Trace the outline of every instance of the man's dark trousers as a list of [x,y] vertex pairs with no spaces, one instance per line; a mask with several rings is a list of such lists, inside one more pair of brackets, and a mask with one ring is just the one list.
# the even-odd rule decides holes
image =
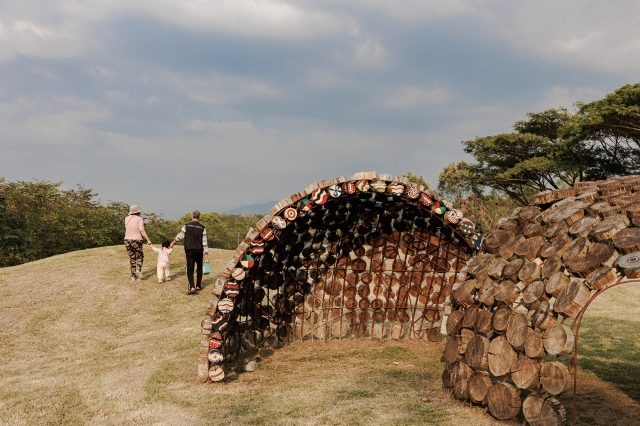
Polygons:
[[[185,249],[186,261],[186,269],[189,286],[189,290],[190,289],[201,286],[203,271],[203,256],[204,250],[190,249]],[[197,275],[196,285],[194,287],[194,279],[193,275],[194,271],[194,264],[197,265],[196,273]]]

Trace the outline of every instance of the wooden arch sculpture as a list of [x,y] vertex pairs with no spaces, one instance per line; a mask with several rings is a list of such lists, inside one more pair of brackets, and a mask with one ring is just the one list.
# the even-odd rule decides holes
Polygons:
[[319,340],[368,337],[374,339],[421,339],[440,342],[444,303],[449,299],[453,283],[473,251],[474,225],[434,194],[400,176],[362,172],[308,185],[304,190],[281,201],[249,231],[218,279],[203,324],[198,375],[202,382],[223,380],[224,376],[224,361],[240,357],[266,343],[275,346],[297,339]]
[[[640,276],[640,176],[628,176],[595,182],[581,182],[572,187],[539,193],[533,197],[533,205],[516,209],[511,216],[501,219],[499,229],[485,235],[479,254],[469,261],[460,275],[465,277],[454,284],[452,296],[453,309],[446,322],[447,341],[444,352],[446,367],[442,376],[444,388],[450,388],[456,398],[476,404],[488,406],[489,412],[498,419],[511,419],[522,413],[526,421],[533,426],[565,425],[567,411],[555,397],[573,386],[575,395],[577,340],[580,321],[590,302],[604,290]],[[568,365],[560,361],[560,356],[574,353]]]

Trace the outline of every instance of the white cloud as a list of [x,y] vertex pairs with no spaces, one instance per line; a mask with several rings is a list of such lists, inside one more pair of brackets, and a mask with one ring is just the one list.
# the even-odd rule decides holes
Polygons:
[[602,97],[606,94],[594,88],[584,87],[579,87],[571,88],[560,86],[554,86],[544,93],[544,100],[540,103],[539,108],[543,110],[551,108],[565,107],[566,108],[571,109],[575,102],[579,101],[588,102]]
[[82,39],[87,35],[82,30],[66,23],[57,25],[53,22],[45,23],[37,23],[23,16],[13,18],[4,16],[0,24],[0,61],[14,58],[17,55],[34,56],[46,58],[63,58],[75,56],[81,52],[86,42]]
[[375,41],[369,36],[363,40],[355,43],[353,57],[355,61],[356,65],[364,67],[378,67],[386,64],[386,60],[389,56],[386,50],[379,42]]
[[203,77],[193,78],[186,78],[175,74],[172,78],[174,83],[187,93],[190,98],[198,102],[209,104],[222,105],[232,105],[242,102],[269,98],[273,98],[279,95],[279,91],[268,84],[260,80],[252,78],[230,75],[222,73],[211,73]]
[[416,22],[427,20],[433,20],[472,13],[476,14],[483,4],[477,1],[453,0],[441,1],[443,0],[407,0],[400,2],[396,2],[385,0],[356,0],[356,4],[363,9],[372,9],[389,17],[403,21]]
[[124,92],[120,91],[107,91],[105,95],[108,101],[113,104],[117,104],[128,103],[130,100],[128,94]]
[[18,144],[22,146],[64,146],[83,145],[89,142],[93,137],[93,132],[90,128],[91,124],[106,121],[111,115],[110,111],[92,101],[85,100],[72,96],[58,96],[48,94],[27,97],[21,97],[12,102],[0,102],[0,126],[3,130],[3,140],[5,144]]
[[427,105],[440,104],[448,101],[451,96],[449,90],[436,84],[431,88],[427,88],[419,86],[401,86],[392,94],[383,100],[381,104],[382,108],[397,109],[404,109],[421,107]]
[[117,75],[116,71],[102,67],[98,66],[87,67],[87,72],[91,75],[95,77],[100,77],[106,79],[112,79],[116,77]]
[[585,2],[578,0],[560,2],[549,0],[518,3],[519,7],[497,8],[492,12],[491,25],[492,31],[505,42],[519,49],[525,54],[531,52],[546,60],[571,65],[579,68],[597,70],[637,79],[640,68],[640,57],[637,53],[640,49],[640,3],[631,1],[605,2]]
[[88,0],[80,2],[76,0],[40,1],[35,0],[28,2],[6,2],[0,6],[0,60],[7,60],[19,55],[42,57],[74,57],[102,42],[94,32],[94,26],[98,23],[104,23],[114,18],[129,17],[151,17],[169,24],[195,31],[232,34],[241,36],[277,39],[303,39],[313,37],[332,36],[348,28],[350,20],[321,10],[305,7],[298,3],[278,0]]

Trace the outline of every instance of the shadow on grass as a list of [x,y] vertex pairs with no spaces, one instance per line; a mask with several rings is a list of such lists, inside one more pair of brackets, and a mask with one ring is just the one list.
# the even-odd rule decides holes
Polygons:
[[622,391],[635,401],[640,402],[640,345],[640,322],[617,320],[601,317],[589,317],[588,312],[582,322],[579,338],[579,366],[584,370],[592,372],[599,378],[614,384]]

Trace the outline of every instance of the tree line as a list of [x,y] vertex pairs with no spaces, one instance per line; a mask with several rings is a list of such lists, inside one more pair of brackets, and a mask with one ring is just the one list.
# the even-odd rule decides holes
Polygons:
[[[0,178],[0,267],[15,265],[73,251],[104,246],[122,244],[124,239],[124,220],[130,208],[126,203],[110,201],[103,203],[92,190],[79,185],[73,189],[61,189],[62,182],[38,181],[10,181]],[[203,213],[202,220],[209,232],[209,245],[214,248],[233,249],[237,246],[238,239],[243,239],[249,227],[254,225],[261,215],[234,215],[215,213]],[[191,220],[187,214],[179,219],[167,220],[158,216],[144,227],[152,241],[160,244],[163,239],[171,239],[179,232],[181,225]]]

